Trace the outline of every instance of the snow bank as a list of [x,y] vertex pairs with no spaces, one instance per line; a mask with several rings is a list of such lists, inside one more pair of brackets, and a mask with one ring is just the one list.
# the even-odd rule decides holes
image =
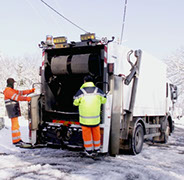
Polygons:
[[[23,149],[17,148],[12,144],[11,129],[11,119],[9,119],[6,115],[4,118],[5,123],[5,127],[0,131],[0,153],[6,153],[19,152]],[[27,142],[29,141],[28,132],[28,120],[25,120],[24,117],[19,117],[19,122],[20,126],[21,136],[23,141]]]
[[175,126],[177,127],[184,128],[184,117],[180,118],[182,119],[174,119]]
[[[118,155],[116,158],[107,156],[102,161],[95,161],[89,158],[82,158],[78,152],[58,149],[43,148],[35,149],[22,149],[13,146],[11,142],[11,120],[5,116],[5,128],[0,131],[0,180],[8,180],[12,179],[17,180],[31,180],[36,179],[53,180],[57,179],[68,180],[105,180],[144,180],[184,180],[184,132],[184,118],[180,120],[175,120],[175,124],[176,126],[175,131],[170,138],[168,144],[152,144],[144,143],[143,151],[139,154],[135,156],[129,155]],[[28,138],[28,121],[21,117],[19,118],[20,128],[22,135],[22,139],[27,142]]]

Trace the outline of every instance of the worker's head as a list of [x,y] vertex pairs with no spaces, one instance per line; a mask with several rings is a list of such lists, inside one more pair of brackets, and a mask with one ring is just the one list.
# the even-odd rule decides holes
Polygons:
[[84,82],[93,82],[93,77],[89,75],[88,75],[84,77]]
[[14,87],[14,82],[17,82],[12,78],[8,78],[7,81],[7,87],[15,88]]

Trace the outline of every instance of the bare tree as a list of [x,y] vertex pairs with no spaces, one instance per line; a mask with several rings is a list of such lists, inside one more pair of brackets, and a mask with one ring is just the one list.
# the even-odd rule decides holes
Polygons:
[[17,82],[19,87],[28,88],[32,88],[30,87],[34,84],[32,83],[36,83],[40,82],[39,73],[39,67],[41,64],[41,58],[37,55],[31,55],[24,57],[17,60],[16,67],[15,67],[17,75]]
[[184,98],[184,48],[182,47],[178,49],[171,55],[164,59],[164,61],[167,65],[168,66],[167,73],[168,79],[174,84],[178,87],[178,100],[177,105],[181,107],[182,107],[184,113],[184,106],[183,108]]
[[[15,79],[16,81],[15,88],[19,90],[26,89],[31,89],[33,84],[33,83],[37,82],[36,83],[40,82],[39,71],[39,67],[41,64],[41,60],[40,56],[35,54],[36,55],[31,55],[19,58],[15,58],[5,57],[1,55],[0,56],[0,65],[1,63],[0,70],[0,78],[1,76],[0,83],[0,93],[1,91],[2,93],[6,86],[6,82],[7,78],[11,77]],[[27,109],[26,102],[22,102],[22,115],[28,114],[27,113]],[[4,106],[4,103],[3,96],[1,96],[0,101],[0,106]]]

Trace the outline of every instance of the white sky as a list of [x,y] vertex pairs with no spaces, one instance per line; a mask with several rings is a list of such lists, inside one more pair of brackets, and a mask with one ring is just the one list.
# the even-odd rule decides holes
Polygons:
[[[0,52],[6,55],[18,57],[28,54],[41,53],[40,49],[37,47],[41,40],[45,40],[45,36],[49,34],[56,36],[64,36],[68,37],[69,42],[74,40],[77,41],[83,32],[67,22],[67,21],[60,17],[43,4],[40,0],[5,0],[0,0],[1,4],[0,9],[0,22],[1,26],[0,31]],[[128,0],[126,19],[124,34],[124,45],[134,49],[142,49],[159,58],[163,58],[184,45],[184,38],[183,34],[184,30],[184,25],[183,21],[184,13],[183,9],[184,5],[184,0],[141,0],[137,1],[133,0]],[[91,1],[87,0],[44,0],[63,15],[87,31],[94,32],[99,38],[106,36],[110,39],[114,35],[117,41],[119,38],[120,40],[124,7],[124,0],[95,0]]]

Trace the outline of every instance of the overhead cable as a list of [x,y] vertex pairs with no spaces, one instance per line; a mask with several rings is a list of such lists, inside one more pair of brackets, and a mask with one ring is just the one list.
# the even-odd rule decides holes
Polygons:
[[124,8],[123,21],[122,26],[121,37],[120,44],[122,44],[122,43],[124,32],[125,21],[126,15],[127,1],[128,0],[125,0]]
[[41,20],[42,20],[43,23],[46,23],[45,19],[43,17],[39,11],[40,10],[36,9],[32,3],[32,1],[28,0],[26,0],[26,1],[30,7],[34,10],[35,14],[39,15]]
[[42,0],[40,1],[43,3],[52,10],[60,16],[73,25],[79,29],[85,32],[85,33],[89,32],[85,30],[76,24],[74,23],[63,15],[56,10],[44,1]]

